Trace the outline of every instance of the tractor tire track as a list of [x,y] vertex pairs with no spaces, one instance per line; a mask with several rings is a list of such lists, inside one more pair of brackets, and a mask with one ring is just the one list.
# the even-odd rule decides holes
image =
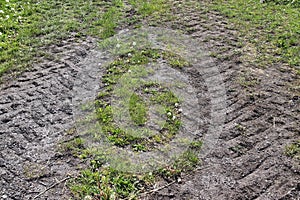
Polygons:
[[[95,45],[91,38],[84,41],[78,41],[74,38],[70,38],[58,44],[45,48],[46,52],[51,55],[55,55],[53,59],[42,59],[42,62],[35,63],[33,67],[14,80],[6,83],[1,86],[0,95],[0,122],[1,126],[0,133],[0,199],[31,199],[58,181],[73,173],[77,163],[71,158],[66,157],[57,151],[57,145],[65,136],[65,131],[72,126],[73,121],[72,110],[72,90],[74,81],[77,73],[76,64],[85,57],[89,51]],[[46,192],[43,196],[37,199],[67,199],[68,194],[64,187],[64,183],[62,183],[54,190]]]
[[[239,38],[238,32],[234,30],[224,17],[213,11],[210,11],[205,3],[175,1],[173,8],[174,15],[179,19],[177,23],[168,26],[179,28],[201,42],[201,46],[211,51],[216,58],[212,64],[217,65],[223,77],[227,92],[227,99],[226,122],[214,151],[205,158],[202,164],[196,172],[184,178],[183,183],[174,184],[145,198],[146,199],[221,199],[300,199],[299,185],[300,181],[299,170],[299,164],[284,154],[285,146],[299,138],[300,106],[299,97],[288,90],[288,85],[298,78],[292,70],[279,70],[281,66],[275,65],[261,69],[243,62],[238,51],[242,52],[242,47],[238,44]],[[247,77],[243,80],[255,80],[253,84],[242,83],[241,77]],[[194,79],[195,83],[200,80]],[[195,5],[200,5],[197,9]]]

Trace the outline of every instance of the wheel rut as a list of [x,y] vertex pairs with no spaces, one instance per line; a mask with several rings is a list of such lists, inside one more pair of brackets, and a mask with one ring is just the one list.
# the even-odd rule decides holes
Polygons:
[[[65,136],[65,131],[72,126],[73,121],[72,110],[72,88],[77,72],[75,66],[80,60],[84,59],[88,52],[95,45],[91,38],[86,41],[76,41],[74,37],[69,39],[56,46],[51,46],[46,50],[52,55],[56,57],[52,59],[42,59],[43,61],[34,64],[33,68],[25,72],[19,77],[2,85],[0,92],[0,120],[1,124],[0,137],[0,164],[1,168],[0,173],[0,180],[1,184],[0,199],[31,199],[50,186],[60,180],[73,173],[75,164],[71,158],[67,158],[59,154],[57,150],[57,145]],[[62,199],[68,195],[62,183],[56,190],[47,192],[42,198],[45,199]]]
[[[198,10],[193,6],[182,6],[178,9],[174,9],[174,13],[180,20],[176,25],[172,24],[200,41],[201,45],[212,52],[212,56],[216,58],[213,64],[217,65],[223,77],[227,92],[227,99],[226,122],[214,151],[205,158],[202,165],[195,173],[187,176],[181,184],[175,184],[145,199],[250,199],[299,199],[300,194],[299,189],[300,178],[297,163],[284,155],[285,146],[299,137],[299,102],[297,96],[288,90],[288,85],[298,78],[291,70],[280,70],[281,66],[275,65],[262,69],[243,61],[240,54],[235,52],[242,51],[241,47],[237,42],[241,40],[239,35],[223,17],[216,12],[208,10],[204,3],[199,3]],[[175,4],[181,4],[178,0]],[[193,5],[198,5],[195,1]]]

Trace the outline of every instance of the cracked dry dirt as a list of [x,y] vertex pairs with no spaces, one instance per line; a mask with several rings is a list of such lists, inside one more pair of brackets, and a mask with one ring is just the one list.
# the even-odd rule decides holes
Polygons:
[[[250,64],[243,59],[243,55],[247,53],[238,44],[239,36],[237,31],[231,29],[229,24],[224,17],[215,12],[205,10],[196,10],[191,6],[179,6],[180,1],[174,1],[174,13],[180,20],[176,22],[165,22],[162,26],[169,28],[182,30],[192,37],[198,39],[204,50],[218,52],[219,58],[212,58],[202,65],[209,68],[210,64],[218,67],[224,79],[227,95],[226,121],[214,152],[210,153],[195,172],[183,176],[182,183],[175,183],[142,199],[214,199],[218,200],[229,199],[300,199],[300,182],[299,165],[292,159],[284,155],[284,147],[299,138],[300,128],[300,97],[288,89],[292,85],[296,83],[297,77],[293,70],[283,64],[269,67],[262,69]],[[73,125],[72,107],[72,88],[78,71],[78,63],[86,57],[90,51],[97,48],[95,40],[90,38],[80,41],[70,38],[58,44],[48,47],[47,51],[56,56],[55,60],[45,59],[34,66],[17,78],[1,85],[0,94],[0,199],[31,199],[58,181],[66,178],[67,174],[77,173],[78,163],[71,157],[60,154],[57,150],[57,143],[64,139],[66,130]],[[68,199],[70,195],[63,181],[40,196],[36,199]],[[256,83],[245,86],[241,82],[241,78],[245,81],[253,81]],[[241,50],[242,54],[235,54],[236,50]],[[202,79],[193,78],[197,83]]]

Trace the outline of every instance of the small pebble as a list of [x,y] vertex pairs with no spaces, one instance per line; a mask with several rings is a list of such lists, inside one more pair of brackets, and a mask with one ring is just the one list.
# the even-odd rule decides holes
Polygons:
[[179,177],[177,180],[178,183],[181,183],[182,181],[183,180]]

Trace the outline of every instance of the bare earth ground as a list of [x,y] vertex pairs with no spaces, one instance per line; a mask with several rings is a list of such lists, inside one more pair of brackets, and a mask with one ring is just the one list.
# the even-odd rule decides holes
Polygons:
[[[1,199],[29,199],[35,196],[46,188],[67,175],[75,164],[71,160],[61,156],[57,151],[57,142],[61,140],[66,130],[70,127],[73,120],[72,115],[71,103],[72,99],[72,84],[76,76],[76,70],[75,65],[87,55],[87,51],[93,46],[91,42],[82,42],[78,43],[73,38],[55,46],[50,47],[49,51],[57,56],[56,60],[46,60],[42,63],[36,64],[33,69],[25,73],[18,79],[6,84],[2,85],[1,92],[1,158]],[[62,199],[66,192],[62,189],[55,189],[49,198],[47,193],[42,199]]]
[[[183,176],[182,182],[173,184],[155,193],[152,193],[142,199],[274,199],[300,199],[300,167],[295,161],[284,155],[284,147],[299,138],[300,128],[300,98],[288,88],[297,82],[297,77],[293,70],[283,64],[264,68],[259,68],[246,60],[253,55],[247,50],[238,45],[238,32],[230,29],[230,24],[218,13],[203,9],[195,10],[193,6],[179,7],[180,1],[174,1],[174,8],[174,14],[180,17],[180,21],[162,25],[169,28],[180,29],[200,41],[203,48],[209,51],[218,52],[219,57],[212,57],[207,64],[216,65],[224,78],[227,94],[227,109],[221,112],[226,112],[226,123],[214,151],[205,158],[199,168],[192,174]],[[91,50],[96,48],[94,40],[77,41],[70,36],[70,39],[49,47],[49,52],[56,56],[55,60],[45,60],[41,63],[36,63],[32,69],[23,73],[20,77],[2,85],[0,92],[0,156],[0,199],[32,199],[44,191],[46,192],[35,199],[68,199],[69,193],[63,182],[46,191],[52,185],[66,178],[68,174],[75,174],[79,163],[71,157],[58,153],[56,144],[65,137],[65,132],[73,124],[71,105],[72,99],[72,83],[75,81],[78,63],[86,57]],[[193,76],[194,85],[201,84],[201,77]],[[243,54],[235,54],[236,50],[240,50]],[[162,185],[167,183],[158,183]]]

